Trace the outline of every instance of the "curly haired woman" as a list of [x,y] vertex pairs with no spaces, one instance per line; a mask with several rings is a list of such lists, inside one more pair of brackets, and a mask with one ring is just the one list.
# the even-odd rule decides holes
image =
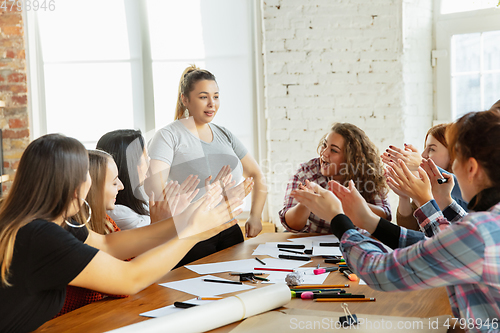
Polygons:
[[288,183],[284,200],[284,207],[279,213],[282,224],[289,231],[296,232],[329,233],[330,223],[313,214],[308,208],[294,200],[289,194],[307,181],[316,183],[322,187],[327,188],[328,181],[333,180],[346,184],[352,180],[374,213],[381,217],[390,220],[392,215],[387,197],[387,186],[385,181],[383,167],[378,150],[363,131],[355,125],[348,123],[335,123],[329,133],[322,138],[317,149],[320,156],[302,164]]

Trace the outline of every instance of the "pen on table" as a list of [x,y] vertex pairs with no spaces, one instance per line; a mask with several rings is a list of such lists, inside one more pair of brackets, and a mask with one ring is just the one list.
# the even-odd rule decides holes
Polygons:
[[222,297],[202,297],[200,296],[196,299],[199,300],[219,300],[224,298]]
[[325,259],[324,262],[327,263],[337,264],[338,263],[345,263],[345,260],[343,259]]
[[338,242],[332,242],[328,243],[328,242],[326,243],[319,243],[319,246],[324,247],[337,247],[341,244]]
[[257,267],[255,268],[254,269],[254,270],[258,270],[275,271],[291,272],[295,272],[294,271],[293,269],[289,269],[273,268]]
[[294,286],[293,289],[312,289],[316,288],[319,289],[336,288],[340,288],[349,287],[349,284],[342,284],[340,285],[302,285]]
[[297,249],[305,249],[305,245],[301,244],[278,244],[277,247],[280,248]]
[[349,270],[348,269],[341,272],[351,281],[357,281],[357,279],[358,279],[356,275]]
[[299,256],[285,255],[280,255],[282,254],[278,255],[278,258],[282,259],[293,260],[309,261],[312,260],[308,257]]
[[194,304],[182,302],[174,302],[174,306],[178,308],[190,308],[198,305],[196,304]]
[[291,253],[300,254],[304,254],[304,252],[295,251],[286,249],[279,249],[279,251],[283,251]]
[[218,280],[208,279],[203,279],[204,282],[221,283],[232,284],[236,284],[241,285],[244,283],[240,282],[234,281]]
[[262,260],[257,257],[255,257],[256,260],[263,265],[266,265],[266,263],[262,261]]
[[448,181],[448,179],[446,178],[438,178],[437,180],[438,184],[440,184],[447,183]]
[[320,268],[313,270],[313,272],[316,276],[317,275],[321,274],[338,270],[338,267],[328,267],[326,268]]
[[[248,274],[250,273],[240,273],[233,272],[229,273],[229,275],[234,276],[239,276]],[[252,273],[250,274],[257,275],[263,275],[266,273]]]
[[376,301],[376,298],[318,298],[314,300],[317,302],[363,302]]
[[306,299],[327,298],[365,298],[365,296],[363,295],[353,295],[349,293],[328,292],[315,293],[311,292],[302,292],[300,296],[301,299]]
[[346,293],[346,290],[344,289],[291,289],[291,291],[293,291],[297,293],[301,293],[309,291],[316,292],[322,292],[320,293],[327,292],[345,293]]
[[269,279],[262,277],[256,276],[253,276],[253,278],[261,281],[268,281],[266,282],[270,281]]

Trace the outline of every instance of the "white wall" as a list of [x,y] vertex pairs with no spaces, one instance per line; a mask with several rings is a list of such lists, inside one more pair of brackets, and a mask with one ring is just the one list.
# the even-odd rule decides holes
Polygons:
[[[268,204],[271,220],[280,225],[277,212],[281,209],[287,181],[301,163],[315,156],[318,141],[334,122],[349,122],[361,127],[381,150],[391,144],[401,145],[405,142],[412,142],[420,147],[425,133],[432,121],[432,71],[430,65],[432,14],[432,0],[379,0],[375,1],[353,0],[261,0],[263,21],[263,46],[268,153],[267,160],[261,165],[268,176],[269,184]],[[391,196],[395,210],[397,203]]]

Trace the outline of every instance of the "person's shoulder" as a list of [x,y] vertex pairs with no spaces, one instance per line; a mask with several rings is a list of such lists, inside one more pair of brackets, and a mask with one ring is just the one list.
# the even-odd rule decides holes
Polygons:
[[231,131],[225,127],[214,123],[209,123],[209,125],[215,133],[216,132],[222,134],[230,139],[234,136],[233,135]]
[[68,232],[63,228],[56,224],[57,223],[47,221],[43,219],[35,219],[25,225],[19,229],[19,236],[22,237],[34,237],[32,236],[38,237],[42,235],[51,235],[63,233],[63,234]]

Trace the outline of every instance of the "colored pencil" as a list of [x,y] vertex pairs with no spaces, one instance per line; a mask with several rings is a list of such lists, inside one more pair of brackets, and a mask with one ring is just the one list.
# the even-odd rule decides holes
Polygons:
[[314,300],[317,302],[365,302],[376,301],[376,299],[374,298],[318,298]]
[[320,289],[335,288],[340,288],[349,287],[349,284],[343,284],[341,285],[304,285],[294,286],[293,289],[312,289],[316,288]]

